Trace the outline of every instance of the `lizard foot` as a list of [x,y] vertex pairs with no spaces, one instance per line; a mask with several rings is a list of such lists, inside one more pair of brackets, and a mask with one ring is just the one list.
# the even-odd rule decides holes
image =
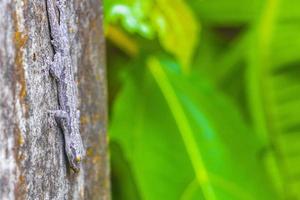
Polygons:
[[66,111],[60,110],[49,110],[48,112],[48,116],[53,117],[54,117],[57,122],[62,122],[60,121],[64,119],[66,120],[68,119],[68,115]]

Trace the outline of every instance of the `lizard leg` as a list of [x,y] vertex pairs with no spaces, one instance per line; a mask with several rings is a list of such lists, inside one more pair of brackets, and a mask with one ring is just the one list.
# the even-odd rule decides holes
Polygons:
[[60,110],[52,110],[47,112],[49,113],[49,114],[53,116],[54,116],[55,120],[60,123],[63,121],[61,120],[65,120],[68,121],[69,116],[68,115],[66,111]]
[[64,119],[68,119],[68,115],[66,111],[62,110],[56,110],[52,111],[48,111],[53,114],[54,114],[55,119],[59,119],[57,120]]
[[50,66],[49,71],[52,76],[57,80],[60,80],[61,72],[62,74],[61,59],[61,55],[58,53],[57,52],[54,56],[54,61],[50,63]]
[[[51,118],[53,119],[54,117],[56,124],[57,125],[58,125],[65,131],[66,131],[66,127],[69,121],[69,117],[67,113],[68,112],[66,112],[62,110],[48,110],[48,115],[49,119]],[[53,120],[49,121],[51,125],[53,122],[51,121]],[[66,133],[68,132],[63,132]]]

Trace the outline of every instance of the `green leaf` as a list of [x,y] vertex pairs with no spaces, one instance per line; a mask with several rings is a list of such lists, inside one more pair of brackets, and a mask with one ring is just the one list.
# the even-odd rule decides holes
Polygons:
[[142,199],[265,199],[276,199],[261,162],[258,150],[258,143],[250,129],[243,121],[239,113],[232,103],[209,85],[197,77],[196,79],[182,75],[179,65],[168,59],[158,60],[152,57],[148,62],[150,71],[147,71],[136,80],[128,75],[124,77],[125,85],[114,107],[110,130],[111,140],[119,144],[129,165],[134,178],[136,187]]
[[228,25],[232,26],[241,25],[247,24],[252,22],[256,19],[258,14],[259,14],[261,9],[265,2],[261,0],[242,0],[244,1],[236,0],[188,0],[189,4],[190,4],[194,11],[199,17],[203,21],[210,24],[224,25],[223,26]]
[[113,4],[107,0],[105,4],[107,8],[105,14],[106,24],[114,24],[121,22],[122,26],[130,33],[137,33],[146,38],[152,40],[156,37],[158,38],[162,47],[177,58],[181,64],[184,72],[188,73],[190,71],[189,66],[194,53],[195,47],[197,46],[199,30],[199,24],[194,16],[192,12],[186,4],[184,0],[123,0],[115,1]]
[[[141,76],[140,83],[135,81],[130,77],[126,76],[124,87],[114,106],[112,119],[110,129],[110,133],[111,141],[118,143],[121,147],[128,162],[131,167],[136,186],[139,192],[141,199],[178,199],[183,192],[185,187],[191,182],[194,177],[190,162],[186,155],[183,145],[174,122],[172,116],[162,113],[169,113],[168,108],[157,88],[153,87],[154,82],[147,77]],[[161,120],[159,114],[164,114]],[[124,187],[127,185],[122,185],[119,187]]]
[[[248,47],[248,67],[247,74],[248,94],[253,121],[257,132],[266,144],[271,144],[275,153],[278,167],[280,171],[274,175],[278,185],[278,190],[284,191],[284,198],[295,199],[300,198],[299,188],[300,184],[298,176],[300,172],[299,164],[300,160],[299,135],[300,130],[299,115],[300,96],[298,94],[300,83],[299,79],[300,71],[299,65],[300,57],[299,51],[300,47],[299,39],[297,33],[299,30],[299,14],[296,13],[292,7],[300,6],[298,2],[293,1],[267,0],[262,13],[258,22],[254,28],[252,37]],[[291,12],[284,10],[284,8],[290,8]]]
[[199,29],[199,25],[197,21],[192,12],[183,0],[157,0],[154,7],[150,17],[158,33],[159,39],[163,47],[168,51],[176,56],[181,64],[184,72],[189,72],[189,68],[192,56],[193,56],[194,50],[197,45],[198,39]]
[[149,19],[148,12],[149,14],[150,5],[152,4],[152,0],[140,1],[142,0],[117,0],[113,1],[113,3],[108,0],[104,1],[105,7],[105,18],[106,26],[110,24],[116,24],[120,21],[122,25],[129,33],[137,33],[146,38],[150,39],[154,37],[155,31],[152,24],[149,23]]

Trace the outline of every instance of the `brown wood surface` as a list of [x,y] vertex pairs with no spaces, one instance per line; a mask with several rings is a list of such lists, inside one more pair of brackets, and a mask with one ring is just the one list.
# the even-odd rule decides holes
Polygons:
[[81,133],[87,152],[87,156],[83,163],[83,168],[78,175],[71,172],[68,167],[63,148],[63,135],[57,126],[47,115],[47,111],[58,108],[58,102],[55,82],[48,72],[46,61],[51,59],[53,55],[53,50],[50,43],[49,29],[45,0],[0,0],[0,7],[0,199],[110,199],[109,169],[107,151],[107,101],[104,42],[102,26],[102,2],[98,0],[71,0],[67,1],[69,37],[71,44],[71,54],[76,78],[78,82],[81,117]]

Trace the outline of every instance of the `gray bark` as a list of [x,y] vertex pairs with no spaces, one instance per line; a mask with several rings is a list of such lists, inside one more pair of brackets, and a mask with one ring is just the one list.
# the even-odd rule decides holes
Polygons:
[[109,178],[106,131],[107,121],[107,100],[104,52],[104,41],[102,27],[102,19],[101,0],[69,0],[67,4],[69,38],[71,42],[71,51],[73,66],[78,83],[81,118],[81,134],[87,153],[82,170],[76,175],[69,170],[68,164],[64,153],[63,138],[61,131],[47,114],[47,110],[53,110],[59,108],[55,81],[48,73],[46,60],[52,59],[53,51],[50,41],[49,29],[45,1],[25,0],[0,0],[0,7],[0,199],[110,199],[109,192]]

